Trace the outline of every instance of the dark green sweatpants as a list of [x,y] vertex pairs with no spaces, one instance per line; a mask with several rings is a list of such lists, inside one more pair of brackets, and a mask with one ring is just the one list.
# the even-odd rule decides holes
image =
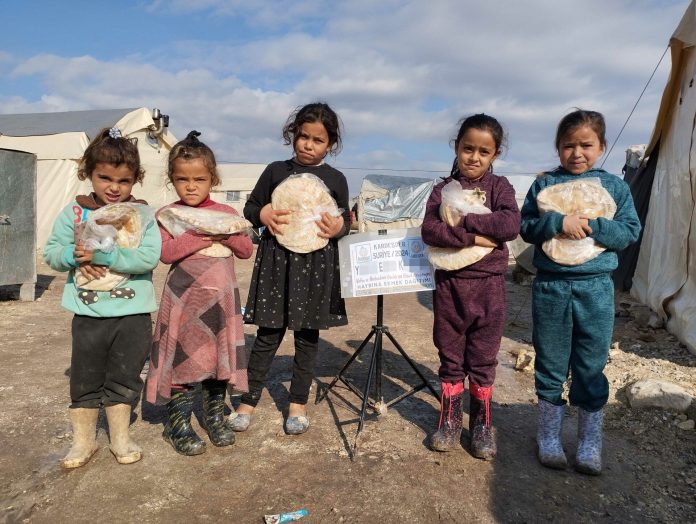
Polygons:
[[557,405],[565,403],[562,397],[564,383],[570,374],[571,382],[569,397],[570,403],[592,412],[599,410],[606,404],[608,397],[608,382],[603,372],[612,338],[614,321],[614,286],[609,274],[582,280],[564,280],[541,277],[534,280],[532,297],[533,321],[533,343],[536,351],[535,368],[535,384],[538,397]]

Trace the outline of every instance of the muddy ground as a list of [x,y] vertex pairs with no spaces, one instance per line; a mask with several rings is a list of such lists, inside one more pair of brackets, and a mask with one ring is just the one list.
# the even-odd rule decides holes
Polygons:
[[[502,344],[492,415],[498,430],[499,457],[489,464],[470,457],[465,434],[461,451],[441,455],[426,449],[426,437],[437,425],[439,403],[425,390],[396,404],[380,417],[370,411],[356,456],[351,452],[355,434],[357,397],[341,385],[323,403],[308,406],[313,427],[301,437],[285,436],[282,427],[292,363],[292,336],[287,336],[272,368],[268,386],[247,433],[238,434],[236,445],[226,448],[209,447],[204,455],[193,457],[178,456],[161,437],[164,409],[139,403],[131,433],[146,453],[141,463],[119,466],[110,453],[104,427],[99,432],[100,449],[87,466],[66,473],[58,463],[70,446],[68,379],[70,364],[70,314],[59,307],[65,277],[39,263],[38,300],[29,304],[12,299],[17,291],[8,287],[0,290],[0,403],[0,522],[208,522],[259,523],[265,514],[308,508],[310,514],[302,523],[533,522],[696,522],[696,432],[677,428],[675,414],[659,411],[635,411],[626,406],[622,388],[639,377],[670,379],[696,394],[696,358],[662,329],[641,328],[636,319],[643,309],[625,294],[617,302],[616,341],[607,370],[612,389],[607,412],[604,473],[599,478],[542,468],[535,458],[535,400],[532,372],[514,370],[516,354],[523,350],[531,351],[530,288],[508,281],[509,307],[506,332]],[[437,385],[438,356],[431,342],[432,304],[429,293],[386,296],[385,322],[430,382]],[[327,383],[366,336],[375,320],[376,298],[348,299],[349,326],[322,332],[313,401],[318,385]],[[387,341],[385,345],[383,389],[387,401],[420,381]],[[564,439],[569,456],[574,455],[576,413],[571,409],[565,423]],[[237,264],[243,298],[250,278],[251,260]],[[352,366],[349,373],[362,388],[368,356]],[[156,270],[156,285],[161,288],[167,267]],[[247,344],[253,343],[254,326],[247,326]]]

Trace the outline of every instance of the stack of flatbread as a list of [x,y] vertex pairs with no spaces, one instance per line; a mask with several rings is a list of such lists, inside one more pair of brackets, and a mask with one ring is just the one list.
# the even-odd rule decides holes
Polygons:
[[[601,217],[612,219],[616,211],[616,203],[598,178],[584,178],[546,187],[537,196],[537,203],[540,214],[553,211],[566,215],[583,215],[593,219]],[[547,256],[555,262],[562,265],[573,266],[584,263],[596,257],[607,249],[590,237],[578,240],[555,237],[542,243],[542,249]]]
[[[490,209],[486,208],[484,204],[486,200],[485,192],[476,189],[472,190],[464,190],[458,181],[454,180],[444,186],[441,193],[442,199],[439,209],[440,218],[446,223],[453,227],[460,226],[463,218],[467,213],[482,214],[487,214],[491,213]],[[463,248],[450,248],[428,247],[428,258],[432,265],[437,269],[452,271],[466,267],[480,260],[491,252],[493,248],[477,246],[471,246]]]
[[[221,211],[209,210],[205,208],[197,208],[179,205],[172,205],[161,210],[158,214],[157,218],[164,228],[175,237],[179,236],[188,231],[193,231],[198,234],[207,235],[229,235],[238,233],[248,230],[252,224],[242,217]],[[232,255],[232,250],[219,242],[215,241],[212,245],[197,252],[202,255],[215,258],[226,258]]]
[[[98,241],[110,243],[119,247],[130,248],[135,248],[139,246],[143,233],[143,223],[140,210],[143,204],[123,203],[118,203],[105,206],[90,214],[81,237],[89,248],[91,242]],[[94,291],[110,291],[130,277],[130,275],[112,271],[107,268],[106,273],[103,277],[90,280],[78,271],[75,277],[75,282],[78,288]]]
[[271,198],[271,205],[274,210],[290,210],[291,214],[287,216],[289,223],[281,226],[276,238],[279,243],[289,250],[298,253],[307,253],[321,249],[327,245],[329,240],[318,236],[320,230],[315,221],[321,220],[321,213],[326,212],[335,217],[339,216],[341,212],[325,184],[317,176],[307,173],[292,175],[278,185],[273,192]]

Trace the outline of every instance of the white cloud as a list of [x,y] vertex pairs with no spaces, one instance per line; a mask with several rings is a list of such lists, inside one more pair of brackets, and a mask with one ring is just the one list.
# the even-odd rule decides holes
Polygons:
[[[526,2],[488,2],[365,0],[327,4],[319,1],[180,0],[151,3],[149,11],[240,18],[255,27],[271,27],[246,44],[181,39],[136,55],[107,61],[88,56],[68,57],[45,54],[29,58],[13,68],[12,80],[38,80],[43,86],[43,96],[32,99],[0,93],[0,112],[15,112],[139,106],[158,107],[170,115],[174,131],[183,136],[189,129],[198,128],[225,160],[262,162],[290,156],[280,139],[280,129],[292,108],[312,100],[325,99],[337,109],[346,127],[346,147],[335,165],[427,169],[434,166],[448,170],[451,162],[450,140],[460,116],[483,111],[498,117],[509,131],[510,151],[499,163],[499,170],[534,172],[556,163],[553,147],[555,127],[561,116],[576,106],[603,111],[607,117],[610,142],[617,134],[687,5],[687,1],[661,5],[645,2],[585,0],[582,4],[541,0]],[[668,57],[638,108],[607,168],[619,170],[626,144],[648,141],[669,66]],[[15,59],[0,52],[0,66]],[[316,23],[312,32],[305,29],[310,22]]]

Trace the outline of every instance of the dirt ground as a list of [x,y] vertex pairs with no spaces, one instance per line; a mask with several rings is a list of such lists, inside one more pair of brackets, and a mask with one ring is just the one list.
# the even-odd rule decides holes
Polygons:
[[[307,508],[309,514],[304,523],[549,522],[696,522],[696,431],[678,429],[675,413],[633,410],[626,406],[623,388],[638,377],[668,379],[696,394],[696,357],[663,329],[641,328],[635,319],[645,310],[624,294],[618,298],[615,341],[607,371],[612,386],[606,421],[604,473],[599,477],[582,476],[571,469],[556,472],[539,466],[535,456],[535,400],[532,371],[515,371],[515,356],[522,350],[531,351],[530,288],[508,280],[509,309],[505,336],[501,347],[492,416],[498,431],[498,459],[489,463],[476,460],[466,450],[466,434],[460,451],[447,454],[434,453],[425,446],[427,434],[437,426],[439,405],[425,389],[393,406],[382,416],[369,412],[356,456],[351,453],[357,424],[357,397],[341,384],[321,404],[308,406],[313,427],[302,436],[285,436],[282,427],[292,363],[292,336],[286,337],[272,368],[268,384],[248,432],[237,435],[237,442],[227,449],[210,446],[205,454],[195,457],[178,456],[161,437],[164,409],[140,403],[131,429],[135,440],[144,448],[144,460],[129,466],[118,465],[110,453],[103,422],[99,434],[100,449],[87,466],[66,473],[58,463],[70,446],[68,379],[70,364],[70,314],[59,307],[65,277],[39,263],[39,299],[32,303],[13,300],[16,290],[4,288],[0,293],[0,365],[3,372],[0,387],[0,522],[207,522],[260,523],[263,515]],[[432,304],[430,293],[385,296],[385,323],[431,383],[437,385],[438,356],[431,342]],[[348,299],[349,325],[322,333],[314,395],[321,384],[327,384],[368,333],[375,319],[376,298]],[[390,400],[420,381],[389,343],[385,342],[383,385],[385,400]],[[563,437],[569,457],[574,456],[576,412],[569,409]],[[367,355],[350,368],[349,375],[362,390],[368,360]],[[245,299],[252,261],[238,263],[239,286]],[[167,267],[156,270],[156,285],[161,289]],[[247,325],[247,343],[252,345],[255,329]]]

